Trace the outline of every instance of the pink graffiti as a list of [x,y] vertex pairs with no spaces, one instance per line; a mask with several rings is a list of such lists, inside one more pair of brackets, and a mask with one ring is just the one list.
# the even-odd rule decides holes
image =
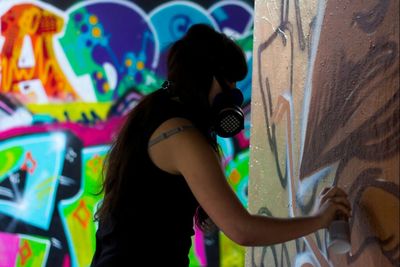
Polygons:
[[195,253],[202,267],[203,266],[207,266],[207,263],[205,250],[204,237],[203,232],[196,227],[195,228],[195,234],[194,239],[195,237],[194,244],[195,242],[194,250],[195,248]]
[[15,266],[19,248],[19,244],[20,240],[18,236],[19,235],[4,233],[0,233],[0,267],[4,267]]
[[69,131],[79,137],[82,142],[84,147],[91,146],[106,144],[110,143],[112,139],[113,141],[113,136],[123,123],[124,118],[116,117],[110,119],[105,122],[100,122],[93,126],[89,126],[83,125],[76,123],[70,122],[40,125],[26,126],[13,128],[0,133],[0,140],[4,140],[12,137],[29,134],[41,133],[46,132],[65,131]]

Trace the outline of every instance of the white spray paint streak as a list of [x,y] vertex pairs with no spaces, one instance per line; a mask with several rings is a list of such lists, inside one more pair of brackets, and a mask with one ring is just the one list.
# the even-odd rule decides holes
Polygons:
[[300,163],[302,161],[306,131],[307,124],[309,112],[309,108],[311,99],[312,91],[312,81],[313,73],[317,51],[318,50],[321,31],[323,21],[325,13],[326,5],[326,0],[319,0],[318,5],[317,14],[313,34],[312,32],[311,50],[310,60],[308,66],[308,70],[304,89],[303,112],[302,120],[300,129],[301,133],[300,140],[301,140],[300,147]]

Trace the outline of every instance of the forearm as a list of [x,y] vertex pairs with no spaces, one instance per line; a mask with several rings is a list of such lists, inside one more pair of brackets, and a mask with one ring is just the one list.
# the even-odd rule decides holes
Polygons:
[[242,228],[240,236],[240,243],[245,246],[265,246],[288,241],[310,234],[322,228],[322,225],[319,218],[314,216],[307,217],[285,218],[268,217],[257,215],[250,215],[250,217]]

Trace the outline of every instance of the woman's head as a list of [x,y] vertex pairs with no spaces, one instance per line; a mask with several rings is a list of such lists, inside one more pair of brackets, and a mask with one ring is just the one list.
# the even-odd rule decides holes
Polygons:
[[209,96],[214,77],[218,77],[231,83],[242,80],[247,75],[247,67],[245,55],[240,47],[232,40],[225,35],[216,31],[209,26],[202,24],[197,24],[192,26],[182,38],[173,44],[170,50],[168,58],[168,80],[173,82],[174,86],[171,88],[172,94],[178,97],[186,105],[191,108],[193,112],[205,115],[210,111]]

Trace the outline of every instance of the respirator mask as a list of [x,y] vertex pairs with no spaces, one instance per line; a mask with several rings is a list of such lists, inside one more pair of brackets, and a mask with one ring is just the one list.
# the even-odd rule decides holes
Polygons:
[[230,88],[228,84],[220,77],[215,77],[222,89],[222,92],[216,95],[213,101],[211,106],[212,118],[212,129],[218,136],[226,138],[234,136],[244,129],[244,114],[241,108],[244,98],[242,92],[237,88]]
[[[216,95],[213,100],[211,106],[211,131],[217,135],[225,138],[232,137],[239,133],[240,131],[244,129],[244,114],[241,108],[244,98],[242,92],[237,88],[231,88],[223,79],[219,77],[215,77],[217,81],[220,85],[223,91]],[[167,80],[162,84],[161,88],[171,94],[171,88],[173,84],[172,82]]]

